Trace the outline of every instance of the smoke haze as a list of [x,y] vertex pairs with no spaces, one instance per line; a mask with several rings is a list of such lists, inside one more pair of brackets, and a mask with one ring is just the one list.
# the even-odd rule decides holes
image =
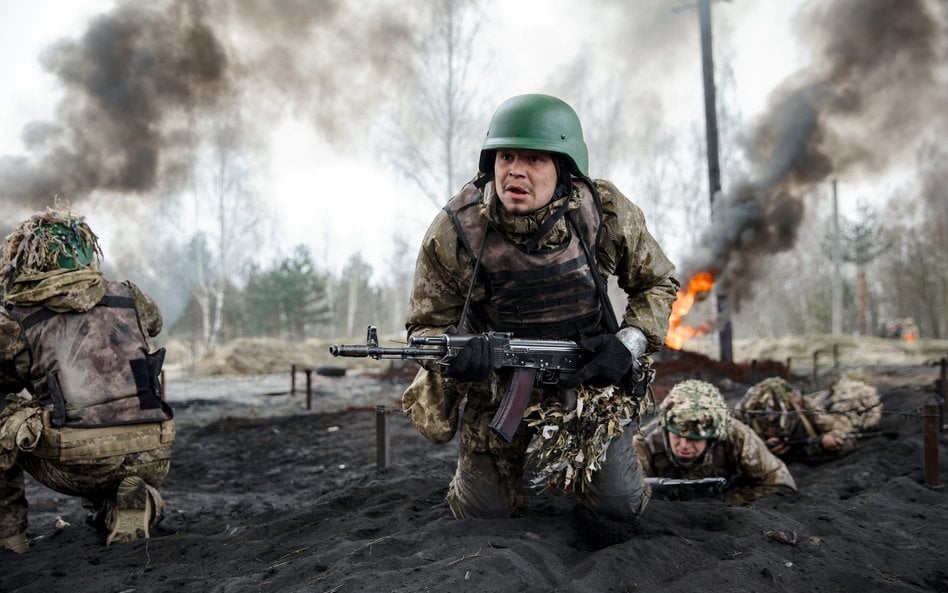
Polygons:
[[397,72],[385,60],[398,52],[399,44],[411,42],[408,30],[392,7],[376,2],[365,12],[332,0],[278,2],[168,0],[161,2],[127,2],[93,19],[87,30],[75,39],[61,40],[42,53],[42,64],[66,90],[52,121],[33,122],[23,127],[22,138],[28,154],[0,156],[0,197],[4,209],[35,210],[51,205],[56,195],[79,207],[95,191],[111,192],[115,201],[137,202],[172,192],[188,179],[201,141],[198,123],[238,104],[250,123],[262,125],[279,114],[290,112],[311,122],[329,138],[358,126],[384,93],[365,92],[369,81],[375,89],[383,89],[386,77]]
[[811,67],[791,77],[771,95],[770,107],[747,138],[745,147],[752,173],[715,200],[713,221],[703,238],[701,250],[684,265],[688,275],[703,270],[715,271],[720,289],[733,298],[734,305],[752,294],[755,278],[766,256],[791,248],[796,240],[806,199],[818,185],[838,176],[871,176],[891,166],[904,166],[924,138],[946,135],[944,100],[948,87],[945,80],[946,34],[945,13],[926,0],[847,0],[828,3],[814,3],[800,21],[801,34],[814,50],[815,59]]

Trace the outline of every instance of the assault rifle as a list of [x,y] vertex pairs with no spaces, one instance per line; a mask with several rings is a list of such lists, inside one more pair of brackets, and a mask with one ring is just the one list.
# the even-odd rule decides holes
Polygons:
[[666,500],[675,501],[693,500],[699,498],[723,498],[723,493],[729,483],[725,477],[713,477],[697,479],[681,479],[648,477],[644,479],[651,487],[653,496]]
[[[536,385],[553,385],[581,369],[591,358],[591,353],[581,348],[575,341],[513,338],[511,333],[488,332],[484,334],[493,347],[492,369],[510,368],[514,369],[510,385],[488,427],[507,443],[511,442],[529,402],[531,392]],[[366,345],[331,345],[329,349],[332,356],[392,359],[433,360],[446,368],[462,348],[468,345],[473,335],[410,336],[407,348],[388,348],[379,346],[377,328],[368,325]],[[646,360],[635,360],[632,368],[618,384],[637,398],[643,397],[655,373]],[[445,401],[445,415],[449,414],[454,402]]]
[[[783,439],[771,441],[768,439],[767,444],[769,448],[773,448],[781,446],[803,445],[807,446],[821,443],[822,436],[807,437],[790,439]],[[883,436],[889,439],[893,439],[900,435],[894,431],[867,431],[869,432],[850,433],[838,435],[845,440],[863,440]]]

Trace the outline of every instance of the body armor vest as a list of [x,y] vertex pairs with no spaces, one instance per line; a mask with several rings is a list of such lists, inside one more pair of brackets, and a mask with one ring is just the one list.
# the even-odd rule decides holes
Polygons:
[[601,217],[601,207],[595,194],[584,184],[577,184],[584,196],[578,210],[565,214],[569,230],[569,238],[564,244],[533,251],[507,238],[480,213],[481,192],[469,183],[460,193],[449,201],[445,208],[466,250],[483,271],[489,298],[485,301],[469,303],[475,329],[508,332],[522,338],[577,339],[601,332],[601,300],[591,267],[596,262],[590,262],[585,252],[594,253]]
[[645,436],[645,444],[651,455],[652,463],[656,476],[677,479],[697,479],[709,477],[722,477],[730,479],[736,474],[736,470],[728,459],[723,442],[716,440],[709,440],[707,449],[700,463],[683,467],[673,462],[667,449],[665,438],[665,432],[660,426]]
[[31,393],[50,413],[50,423],[56,427],[84,428],[163,421],[172,418],[171,409],[161,400],[158,379],[164,355],[164,348],[150,355],[131,289],[119,282],[108,282],[106,294],[96,306],[84,313],[59,313],[41,306],[8,306],[11,315],[21,325],[30,356]]

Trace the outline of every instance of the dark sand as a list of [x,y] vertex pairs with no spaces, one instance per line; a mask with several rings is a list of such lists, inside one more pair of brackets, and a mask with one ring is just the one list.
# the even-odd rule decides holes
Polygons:
[[[314,411],[306,411],[302,397],[256,395],[258,401],[177,397],[178,434],[171,472],[163,489],[168,515],[151,540],[106,548],[85,521],[79,502],[29,482],[31,550],[24,556],[0,551],[0,591],[29,593],[176,592],[353,592],[357,591],[598,592],[662,591],[913,592],[948,591],[948,508],[945,491],[924,486],[921,405],[936,399],[937,366],[874,370],[886,409],[881,428],[900,435],[862,441],[855,453],[818,465],[790,465],[801,491],[794,495],[764,499],[746,507],[730,507],[717,500],[685,502],[652,501],[631,540],[611,545],[581,521],[569,494],[529,495],[522,516],[507,520],[453,520],[444,499],[455,461],[456,443],[438,447],[419,437],[399,411],[388,414],[391,466],[381,471],[377,466],[375,404],[396,407],[405,379],[320,378]],[[663,384],[696,375],[717,382],[731,402],[747,385],[719,374],[677,370],[662,377]],[[938,452],[942,481],[948,467],[948,439],[942,433]],[[57,529],[57,516],[71,524]],[[247,382],[233,378],[234,391]],[[344,411],[345,401],[359,407]]]

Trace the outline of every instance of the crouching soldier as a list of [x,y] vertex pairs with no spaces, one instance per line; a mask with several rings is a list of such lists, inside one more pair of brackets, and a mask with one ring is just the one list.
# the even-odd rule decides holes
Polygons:
[[107,281],[99,269],[100,248],[96,237],[83,219],[67,211],[48,210],[21,223],[6,239],[0,255],[0,273],[4,307],[0,311],[0,393],[12,393],[0,405],[0,547],[23,553],[29,548],[26,533],[28,524],[23,471],[29,472],[37,481],[58,492],[83,498],[83,505],[91,511],[89,522],[103,531],[106,544],[149,537],[151,528],[163,517],[163,502],[158,490],[168,473],[174,432],[171,410],[160,397],[159,376],[164,350],[150,353],[147,337],[157,336],[163,321],[155,303],[130,282]]
[[731,504],[745,504],[762,497],[779,492],[791,492],[796,490],[795,482],[785,464],[768,450],[764,442],[746,425],[729,417],[728,408],[718,389],[709,383],[697,380],[686,380],[675,385],[660,404],[658,417],[642,428],[642,433],[634,437],[633,446],[647,476],[652,477],[694,480],[706,478],[725,478],[727,482],[725,500]]

